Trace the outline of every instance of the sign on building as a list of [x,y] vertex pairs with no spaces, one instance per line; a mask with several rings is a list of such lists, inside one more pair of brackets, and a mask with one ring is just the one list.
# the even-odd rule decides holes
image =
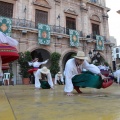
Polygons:
[[38,42],[39,44],[48,45],[50,44],[50,26],[45,24],[40,24],[39,22],[38,27]]
[[97,45],[97,50],[104,50],[104,37],[99,35],[96,35]]
[[70,46],[78,47],[79,45],[79,35],[78,31],[74,30],[69,30],[70,40]]
[[0,31],[7,35],[8,36],[10,36],[11,32],[12,23],[12,19],[5,17],[0,17]]

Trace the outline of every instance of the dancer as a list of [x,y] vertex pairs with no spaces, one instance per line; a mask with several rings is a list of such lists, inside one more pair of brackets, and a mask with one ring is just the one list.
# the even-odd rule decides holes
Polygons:
[[[44,66],[43,68],[37,70],[36,74],[35,75],[35,81],[37,81],[38,85],[37,83],[37,88],[49,89],[51,89],[49,88],[54,89],[54,87],[51,75],[50,70],[48,68]],[[40,78],[40,83],[39,81]]]
[[[34,78],[36,73],[36,72],[39,68],[40,65],[45,64],[48,62],[48,59],[43,62],[38,62],[38,58],[35,58],[32,62],[28,62],[29,66],[33,66],[33,68],[27,71],[30,73],[33,73],[34,74]],[[35,88],[39,88],[39,82],[38,80],[37,82],[35,78]]]
[[[106,77],[102,75],[98,67],[92,64],[90,64],[85,60],[86,58],[85,53],[81,51],[78,51],[77,55],[73,58],[68,60],[65,66],[65,86],[64,90],[67,94],[69,96],[75,95],[71,92],[73,91],[73,87],[78,93],[82,93],[79,88],[80,87],[88,87],[99,88],[97,89],[101,88],[105,88],[110,86],[113,82],[114,81],[110,80],[107,82],[103,80],[106,78]],[[82,73],[82,70],[83,68],[87,70],[89,70]]]
[[115,82],[118,82],[116,83],[120,84],[120,69],[119,69],[114,72],[113,73],[114,78]]
[[57,84],[62,85],[64,84],[63,76],[61,72],[60,71],[55,75],[55,79],[54,84],[55,84],[59,83]]

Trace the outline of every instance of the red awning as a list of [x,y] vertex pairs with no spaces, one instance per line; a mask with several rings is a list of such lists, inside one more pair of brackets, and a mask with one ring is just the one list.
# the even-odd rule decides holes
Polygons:
[[19,57],[19,56],[18,52],[16,48],[7,44],[0,44],[0,55],[2,60],[2,64],[11,62],[18,59]]
[[10,68],[8,63],[4,63],[6,64],[2,64],[2,70],[8,70]]

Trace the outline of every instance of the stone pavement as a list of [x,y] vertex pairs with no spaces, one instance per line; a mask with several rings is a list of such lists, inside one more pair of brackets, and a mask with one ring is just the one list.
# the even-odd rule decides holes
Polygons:
[[115,84],[106,89],[101,89],[99,90],[91,88],[84,88],[80,89],[82,90],[83,94],[80,95],[76,94],[76,91],[74,91],[75,95],[70,97],[71,96],[66,96],[63,92],[63,86],[56,85],[54,90],[49,90],[45,89],[37,90],[34,89],[34,85],[26,85],[4,86],[0,86],[0,120],[120,120],[120,87],[118,84],[114,83]]

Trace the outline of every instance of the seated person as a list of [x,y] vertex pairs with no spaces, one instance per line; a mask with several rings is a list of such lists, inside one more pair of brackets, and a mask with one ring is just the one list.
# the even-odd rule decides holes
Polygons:
[[35,80],[38,81],[39,81],[40,78],[39,86],[38,84],[39,88],[47,89],[51,89],[49,88],[54,89],[54,87],[51,75],[49,68],[48,70],[47,67],[44,66],[43,68],[37,70],[37,71],[35,75]]
[[64,84],[63,76],[61,72],[60,71],[55,75],[55,79],[54,84],[55,84],[59,83],[57,84],[62,85]]

